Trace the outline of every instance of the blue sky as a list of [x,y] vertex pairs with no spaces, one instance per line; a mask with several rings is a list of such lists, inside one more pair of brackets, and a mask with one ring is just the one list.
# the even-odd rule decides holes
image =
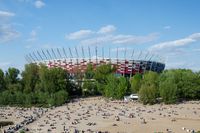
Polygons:
[[114,0],[61,0],[0,0],[0,68],[5,70],[9,67],[16,67],[20,69],[23,69],[24,64],[27,63],[23,56],[31,52],[42,49],[69,47],[73,48],[76,47],[79,49],[82,47],[95,47],[107,49],[110,48],[113,53],[117,47],[119,51],[123,51],[126,49],[130,54],[130,49],[135,49],[135,53],[139,53],[139,51],[143,51],[151,53],[155,55],[159,55],[166,64],[166,68],[188,68],[196,71],[200,69],[200,44],[200,1],[198,0]]

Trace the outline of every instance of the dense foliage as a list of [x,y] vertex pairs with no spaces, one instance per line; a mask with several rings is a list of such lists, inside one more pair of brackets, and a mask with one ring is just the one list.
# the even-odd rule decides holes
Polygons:
[[[44,65],[28,64],[22,73],[16,68],[10,68],[4,73],[0,68],[0,105],[4,105],[39,106],[57,106],[62,104],[66,102],[70,97],[79,96],[87,96],[102,95],[109,98],[116,99],[122,99],[126,95],[133,93],[138,93],[140,100],[143,104],[153,104],[159,101],[163,102],[167,104],[175,103],[182,100],[193,100],[200,99],[200,72],[194,72],[190,70],[182,69],[165,70],[164,72],[160,73],[156,73],[151,71],[147,72],[143,75],[139,74],[134,75],[132,78],[120,76],[114,74],[115,68],[111,64],[107,64],[99,66],[95,69],[89,64],[85,73],[77,73],[74,80],[68,73],[68,72],[60,68],[48,68]],[[75,79],[79,76],[79,80]]]
[[41,65],[39,66],[35,64],[30,64],[25,66],[25,70],[21,73],[21,78],[19,78],[20,71],[18,69],[14,68],[9,68],[5,75],[5,77],[1,70],[0,73],[0,78],[2,78],[0,85],[1,90],[2,90],[0,94],[0,104],[3,105],[15,105],[30,106],[30,105],[47,106],[60,105],[67,101],[68,99],[70,90],[69,90],[72,83],[69,82],[69,77],[68,73],[64,70],[60,68],[51,68],[49,69],[45,66]]

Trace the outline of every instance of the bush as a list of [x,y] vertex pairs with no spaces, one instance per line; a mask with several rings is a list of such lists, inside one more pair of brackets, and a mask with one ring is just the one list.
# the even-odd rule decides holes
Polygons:
[[145,84],[143,85],[142,85],[139,92],[140,100],[140,102],[141,100],[143,104],[155,104],[156,102],[157,95],[158,91],[155,85],[149,85]]
[[135,75],[130,79],[131,87],[131,92],[134,93],[138,93],[141,86],[142,79],[142,75],[141,74],[137,74]]
[[54,105],[57,106],[64,104],[68,99],[68,93],[66,91],[62,90],[61,90],[57,92],[53,95]]
[[128,89],[128,83],[126,79],[127,78],[121,77],[120,78],[113,76],[115,75],[109,75],[108,78],[107,84],[105,86],[105,91],[104,89],[105,96],[110,98],[110,97],[114,99],[122,99],[125,95]]
[[98,93],[97,89],[97,85],[95,81],[85,80],[87,81],[84,81],[82,89],[82,93],[84,96],[88,96],[97,95]]
[[160,83],[159,92],[160,92],[160,96],[161,96],[164,103],[168,104],[175,103],[177,100],[177,86],[174,81],[175,80],[170,79],[172,80],[167,79],[169,80],[166,80]]
[[151,72],[148,72],[144,74],[144,79],[143,77],[141,88],[140,87],[139,93],[140,101],[144,102],[142,103],[145,104],[152,104],[156,103],[156,97],[157,99],[159,95],[158,84],[159,75],[157,73],[153,72],[149,71]]

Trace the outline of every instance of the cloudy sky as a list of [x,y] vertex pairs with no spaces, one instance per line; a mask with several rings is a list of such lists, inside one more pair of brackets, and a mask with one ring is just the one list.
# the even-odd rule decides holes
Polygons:
[[143,51],[143,57],[147,55],[146,53],[157,55],[166,63],[166,68],[188,68],[196,71],[200,69],[200,1],[198,0],[162,0],[158,1],[140,0],[96,0],[94,1],[88,0],[8,0],[0,0],[0,68],[5,70],[9,67],[16,67],[22,70],[26,61],[24,57],[27,54],[31,52],[43,49],[77,47],[78,49],[90,47],[96,47],[100,49],[111,49],[111,52],[115,52],[118,47],[118,51],[132,51],[133,48],[137,54],[139,51]]

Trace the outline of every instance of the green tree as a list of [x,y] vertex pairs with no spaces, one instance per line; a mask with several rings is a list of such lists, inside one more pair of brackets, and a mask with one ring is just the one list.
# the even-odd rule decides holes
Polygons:
[[89,96],[96,95],[98,94],[97,85],[95,81],[93,80],[91,80],[87,79],[89,80],[84,80],[84,82],[82,88],[82,92],[83,90],[82,94],[85,96],[88,96],[91,95]]
[[102,94],[105,94],[106,97],[113,98],[115,99],[117,92],[116,92],[118,84],[118,80],[117,77],[116,77],[112,74],[111,73],[108,77],[107,82],[105,85],[104,93]]
[[32,64],[34,63],[25,65],[25,69],[22,73],[22,79],[24,86],[24,92],[27,93],[34,92],[36,90],[36,86],[39,81],[39,66],[36,64]]
[[60,68],[48,68],[44,66],[41,66],[40,70],[39,71],[39,78],[40,76],[41,85],[38,85],[38,87],[42,89],[41,91],[50,93],[54,93],[60,90],[70,91],[67,89],[71,88],[68,86],[70,85],[69,81],[69,77],[68,73],[64,70]]
[[5,76],[7,84],[15,84],[19,82],[19,77],[20,71],[18,69],[14,68],[9,68],[7,72],[6,71],[6,76]]
[[135,75],[130,79],[131,87],[131,92],[134,93],[138,93],[141,86],[142,79],[142,75],[141,74],[137,74]]
[[167,104],[175,103],[177,100],[177,83],[176,85],[173,73],[165,72],[163,72],[160,77],[159,88],[160,95],[164,103],[165,102]]
[[106,65],[101,65],[97,67],[95,71],[95,75],[94,77],[97,82],[97,87],[99,92],[104,95],[104,91],[106,83],[107,85],[108,76],[114,72],[115,70],[115,68],[110,65],[112,64],[104,64]]
[[68,100],[68,93],[66,91],[62,90],[61,90],[57,92],[56,92],[54,96],[54,105],[58,106],[63,104],[64,103]]
[[82,94],[85,96],[93,95],[97,95],[98,93],[96,80],[95,82],[94,77],[95,73],[92,65],[93,64],[89,64],[88,63],[87,68],[85,72],[84,78],[82,84]]
[[128,83],[127,79],[124,77],[120,77],[118,80],[117,92],[116,97],[118,99],[122,99],[125,95],[127,92],[129,84]]
[[141,87],[139,91],[140,100],[144,103],[142,104],[152,104],[156,103],[156,99],[159,95],[158,85],[158,81],[159,77],[158,73],[150,71],[146,73],[145,72]]
[[125,77],[119,77],[119,78],[115,76],[112,74],[111,73],[108,77],[108,80],[106,85],[105,86],[105,91],[104,89],[105,93],[104,91],[105,96],[110,98],[117,99],[122,99],[126,93],[128,89],[128,83]]
[[88,79],[93,79],[95,74],[95,72],[94,72],[92,64],[88,64],[87,67],[85,74],[85,77],[83,78]]
[[1,92],[6,89],[6,85],[5,80],[4,73],[0,68],[0,92]]

